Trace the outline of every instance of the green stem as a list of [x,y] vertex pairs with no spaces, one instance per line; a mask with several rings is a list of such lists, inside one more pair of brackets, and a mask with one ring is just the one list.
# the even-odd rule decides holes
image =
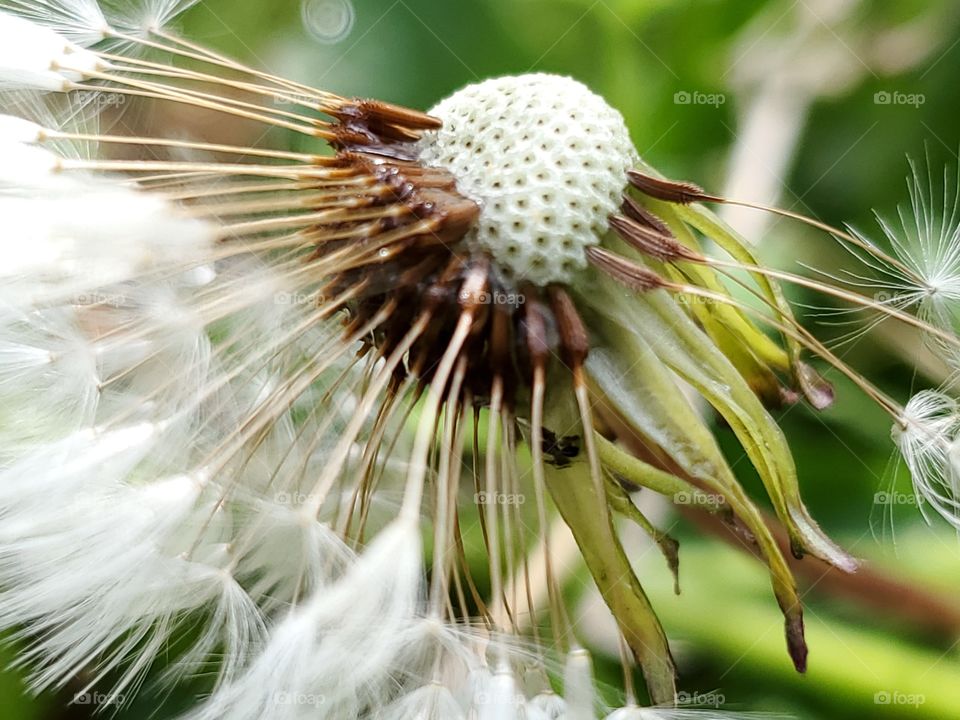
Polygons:
[[546,484],[557,508],[572,532],[587,566],[643,672],[652,703],[672,707],[675,702],[675,669],[665,633],[644,591],[631,566],[613,526],[606,505],[606,497],[598,498],[586,463],[576,462],[562,469],[547,465],[545,469]]

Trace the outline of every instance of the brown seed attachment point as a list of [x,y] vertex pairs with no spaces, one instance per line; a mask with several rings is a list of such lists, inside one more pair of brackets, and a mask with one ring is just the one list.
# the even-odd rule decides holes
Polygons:
[[661,233],[624,216],[614,215],[609,218],[609,222],[612,229],[629,244],[643,254],[665,262],[669,262],[677,260],[688,260],[701,262],[705,259],[698,253],[683,245],[671,235]]
[[722,202],[722,198],[706,194],[703,189],[692,183],[671,181],[651,176],[636,170],[629,170],[628,177],[631,185],[644,194],[656,199],[678,204],[689,204],[695,202]]
[[549,362],[552,349],[549,334],[550,330],[548,322],[549,310],[537,295],[537,291],[531,287],[524,288],[525,297],[523,325],[525,330],[526,346],[533,367],[545,368]]
[[382,101],[376,100],[356,98],[352,103],[345,105],[337,116],[350,117],[377,120],[390,125],[401,126],[413,130],[432,130],[439,129],[442,125],[442,121],[423,112]]
[[440,120],[418,111],[376,100],[356,99],[328,111],[337,120],[330,143],[333,147],[341,151],[357,151],[411,161],[417,158],[412,144],[420,139],[422,131],[437,129],[442,125]]
[[673,235],[668,225],[660,218],[642,205],[637,200],[624,193],[621,208],[622,213],[636,222],[662,235]]
[[551,307],[556,320],[560,338],[561,352],[564,363],[573,370],[577,371],[582,367],[589,351],[589,335],[572,299],[566,291],[558,286],[551,286],[548,291]]
[[487,291],[489,280],[489,264],[484,258],[468,269],[458,293],[458,301],[463,310],[474,311],[484,304],[484,300],[488,295]]
[[672,285],[651,270],[637,264],[599,247],[592,247],[587,250],[588,259],[592,264],[612,278],[635,292],[644,292],[656,289],[673,287]]

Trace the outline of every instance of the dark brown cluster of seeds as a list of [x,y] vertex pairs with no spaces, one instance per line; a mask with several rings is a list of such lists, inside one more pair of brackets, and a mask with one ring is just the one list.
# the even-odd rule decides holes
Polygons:
[[[495,379],[502,383],[504,403],[513,408],[531,385],[534,370],[558,361],[578,369],[588,353],[587,333],[570,297],[561,287],[540,288],[506,278],[491,259],[469,248],[464,237],[480,216],[480,206],[458,193],[455,178],[446,170],[420,166],[414,157],[421,131],[437,128],[438,120],[403,109],[359,100],[337,114],[341,130],[337,156],[345,170],[371,181],[355,198],[358,205],[383,207],[383,216],[361,237],[319,244],[314,259],[342,251],[346,245],[370,248],[333,277],[324,295],[330,298],[354,290],[345,306],[349,313],[346,334],[353,333],[388,308],[388,317],[365,340],[364,349],[387,357],[402,341],[412,326],[426,314],[430,316],[426,332],[418,338],[396,372],[396,385],[413,376],[422,388],[429,384],[465,309],[471,311],[471,332],[459,356],[467,363],[462,395],[478,405],[486,402]],[[466,293],[463,286],[468,275],[484,272],[483,292]]]

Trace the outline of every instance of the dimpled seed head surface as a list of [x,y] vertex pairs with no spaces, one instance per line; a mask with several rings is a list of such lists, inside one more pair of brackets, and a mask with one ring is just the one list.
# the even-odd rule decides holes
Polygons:
[[446,169],[456,177],[458,190],[481,205],[481,216],[467,238],[474,248],[488,252],[508,277],[541,285],[571,282],[575,274],[587,265],[586,248],[599,243],[606,231],[609,215],[617,210],[627,179],[626,174],[637,158],[622,116],[583,84],[566,77],[542,74],[491,79],[464,88],[429,111],[444,122],[442,128],[425,136],[420,147],[421,163]]

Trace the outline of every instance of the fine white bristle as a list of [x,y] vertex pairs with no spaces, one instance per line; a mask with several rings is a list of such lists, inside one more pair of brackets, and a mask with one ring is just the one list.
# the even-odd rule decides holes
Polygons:
[[0,10],[9,11],[35,23],[46,27],[64,37],[80,45],[87,46],[103,40],[108,27],[108,23],[97,0],[0,0]]
[[45,130],[42,126],[38,124],[19,117],[8,115],[0,115],[0,139],[5,142],[29,144],[38,142],[43,138]]
[[125,33],[148,36],[152,31],[164,29],[178,16],[196,4],[199,0],[133,0],[132,2],[112,4],[107,15],[112,26]]

